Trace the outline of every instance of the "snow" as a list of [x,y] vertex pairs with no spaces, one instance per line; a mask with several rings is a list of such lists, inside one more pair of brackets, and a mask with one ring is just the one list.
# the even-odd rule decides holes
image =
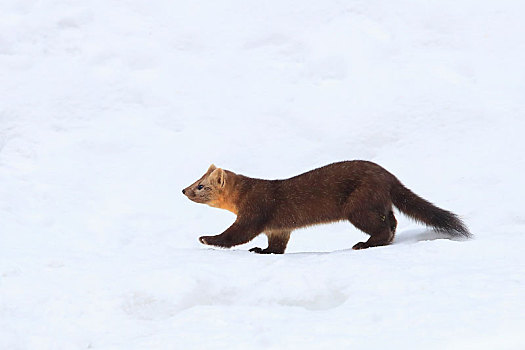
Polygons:
[[[523,211],[525,156],[525,78],[524,3],[516,1],[260,1],[223,0],[214,2],[5,0],[0,3],[0,295],[0,349],[327,349],[425,348],[430,349],[523,349],[525,320],[525,217]],[[448,240],[398,214],[398,233],[393,245],[360,251],[349,248],[366,237],[347,222],[294,231],[286,255],[255,255],[246,250],[267,244],[263,236],[230,251],[200,245],[198,236],[220,233],[234,221],[233,214],[191,202],[180,193],[212,164],[259,178],[285,178],[328,163],[348,159],[366,159],[382,164],[418,195],[462,216],[476,238],[469,241]]]

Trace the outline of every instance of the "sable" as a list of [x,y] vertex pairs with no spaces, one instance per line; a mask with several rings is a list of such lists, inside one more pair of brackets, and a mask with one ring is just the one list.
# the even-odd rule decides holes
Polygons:
[[470,233],[458,216],[449,211],[439,208],[406,188],[394,175],[375,163],[357,160],[340,162],[327,165],[288,179],[280,180],[267,180],[251,178],[212,166],[198,181],[181,191],[192,201],[228,210],[238,215],[236,221],[223,233],[213,236],[203,236],[199,238],[201,243],[221,247],[230,247],[248,242],[263,232],[268,236],[268,248],[262,249],[257,247],[249,250],[258,253],[284,253],[292,231],[301,227],[344,220],[349,220],[355,227],[371,236],[366,242],[360,242],[354,245],[352,249],[360,249],[391,244],[394,238],[397,222],[392,209],[393,205],[406,215],[436,230],[455,236],[469,237]]

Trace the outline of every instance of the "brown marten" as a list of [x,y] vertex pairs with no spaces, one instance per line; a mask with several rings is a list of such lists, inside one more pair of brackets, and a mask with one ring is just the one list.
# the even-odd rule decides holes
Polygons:
[[345,161],[327,165],[285,180],[265,180],[252,178],[211,166],[201,178],[181,192],[192,201],[231,211],[237,215],[236,221],[223,233],[213,236],[203,236],[199,238],[201,243],[221,247],[230,247],[246,243],[262,233],[268,235],[268,248],[262,249],[257,247],[249,250],[258,253],[270,253],[281,254],[285,251],[291,232],[296,229],[306,226],[343,220],[348,220],[356,227],[371,236],[366,242],[360,242],[354,245],[352,249],[361,249],[389,244],[393,241],[397,223],[392,210],[392,205],[396,206],[399,210],[417,221],[453,236],[470,236],[468,229],[454,213],[439,208],[409,190],[392,174],[377,164],[366,161]]

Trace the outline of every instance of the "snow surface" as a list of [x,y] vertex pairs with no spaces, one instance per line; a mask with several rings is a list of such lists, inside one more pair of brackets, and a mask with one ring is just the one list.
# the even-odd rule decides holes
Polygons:
[[[525,34],[523,1],[312,1],[117,1],[1,0],[0,9],[0,349],[518,349],[525,349],[525,215],[523,210],[525,158]],[[235,220],[232,213],[189,202],[180,192],[204,172],[211,163],[252,177],[285,178],[334,161],[365,158],[382,164],[419,195],[462,216],[476,237],[468,241],[451,241],[399,215],[398,235],[391,246],[352,252],[351,246],[367,237],[348,223],[318,226],[293,233],[286,255],[262,256],[246,252],[249,247],[266,245],[265,237],[228,251],[200,245],[198,236],[220,233]]]

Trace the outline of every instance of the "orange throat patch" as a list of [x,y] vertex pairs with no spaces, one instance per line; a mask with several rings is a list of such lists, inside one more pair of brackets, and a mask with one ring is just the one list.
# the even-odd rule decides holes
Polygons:
[[208,203],[210,206],[218,208],[227,210],[237,215],[238,211],[236,205],[231,201],[227,200],[223,197],[221,197],[216,200]]

